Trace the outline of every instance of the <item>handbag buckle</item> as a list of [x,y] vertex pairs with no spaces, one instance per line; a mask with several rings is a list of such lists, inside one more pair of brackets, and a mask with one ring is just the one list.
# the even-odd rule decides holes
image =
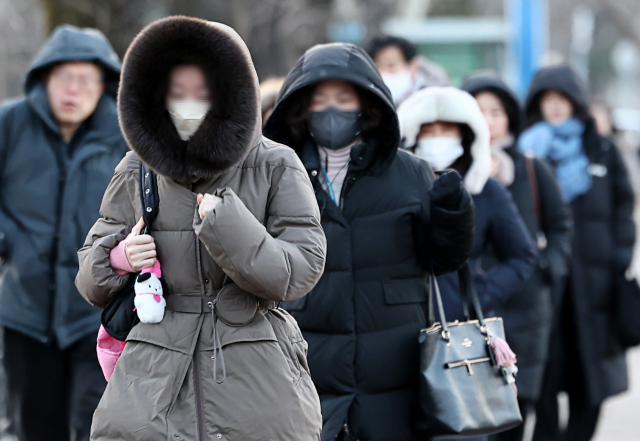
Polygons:
[[461,361],[447,363],[446,366],[447,369],[451,369],[464,366],[466,367],[470,376],[473,376],[474,374],[472,367],[473,364],[488,362],[490,361],[490,357],[481,357],[483,358],[469,359],[465,359]]

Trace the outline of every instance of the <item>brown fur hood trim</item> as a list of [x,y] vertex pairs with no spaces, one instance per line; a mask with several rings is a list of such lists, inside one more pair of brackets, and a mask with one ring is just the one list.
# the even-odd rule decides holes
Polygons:
[[[207,179],[239,162],[255,143],[261,129],[258,78],[246,45],[236,32],[226,25],[189,17],[175,16],[156,21],[142,30],[132,42],[125,55],[118,98],[118,111],[121,128],[130,147],[152,168],[160,174],[180,182],[193,182],[200,179]],[[181,141],[166,109],[165,100],[170,69],[177,64],[197,64],[203,67],[211,93],[212,106],[199,129],[188,141]]]

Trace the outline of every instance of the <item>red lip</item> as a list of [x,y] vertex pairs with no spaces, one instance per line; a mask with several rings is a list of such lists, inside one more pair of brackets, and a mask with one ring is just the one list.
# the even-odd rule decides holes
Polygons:
[[63,107],[67,108],[74,109],[78,106],[77,105],[75,102],[71,101],[63,101]]

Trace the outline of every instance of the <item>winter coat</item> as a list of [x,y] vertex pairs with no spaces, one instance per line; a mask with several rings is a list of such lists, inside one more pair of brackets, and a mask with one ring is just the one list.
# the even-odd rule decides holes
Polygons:
[[[0,325],[20,332],[43,343],[57,342],[59,348],[66,348],[88,334],[95,334],[100,324],[99,312],[83,301],[73,283],[78,268],[77,251],[94,222],[98,219],[100,200],[113,174],[113,169],[128,150],[118,126],[115,97],[120,69],[120,61],[104,36],[97,31],[61,25],[53,34],[34,59],[25,78],[24,97],[5,102],[0,107],[0,231],[8,245],[8,253],[0,272]],[[106,89],[94,112],[79,128],[70,143],[64,141],[50,108],[43,75],[52,65],[66,61],[85,61],[98,63],[103,71]]]
[[[518,358],[518,395],[520,399],[537,400],[541,387],[547,356],[553,311],[551,289],[560,285],[567,272],[567,261],[569,257],[572,223],[570,212],[563,200],[554,172],[547,163],[537,158],[526,159],[515,144],[505,150],[514,161],[515,179],[508,189],[533,240],[542,245],[533,273],[521,291],[515,294],[497,308],[496,313],[503,318],[507,340]],[[509,118],[510,133],[517,137],[521,127],[520,107],[516,97],[501,80],[486,76],[479,76],[466,81],[461,88],[475,96],[485,91],[493,93],[501,100]],[[490,255],[482,258],[482,267],[489,269],[495,262],[495,256]],[[538,204],[534,198],[534,190],[537,194]],[[531,165],[533,174],[529,177]]]
[[[632,216],[634,204],[634,197],[625,166],[618,150],[611,141],[598,135],[591,119],[588,115],[588,101],[585,90],[574,72],[568,67],[560,66],[544,69],[539,72],[533,80],[525,108],[527,124],[532,125],[541,119],[539,102],[542,92],[552,89],[559,91],[573,102],[575,114],[587,124],[583,137],[584,150],[590,161],[589,171],[593,180],[593,186],[587,193],[574,199],[570,205],[574,223],[574,233],[572,243],[572,256],[569,269],[568,295],[570,299],[572,322],[561,321],[558,326],[574,326],[578,337],[576,343],[591,405],[598,405],[607,397],[627,389],[627,375],[624,354],[613,333],[615,286],[630,265],[635,238],[635,227]],[[558,314],[562,299],[554,299]]]
[[[522,289],[532,274],[537,255],[535,246],[527,230],[510,193],[497,181],[490,177],[481,193],[472,197],[476,208],[476,226],[473,250],[469,262],[474,278],[474,282],[485,316],[496,316],[513,297],[522,295]],[[438,277],[447,320],[464,320],[457,276],[454,273]],[[489,254],[495,257],[495,264],[489,269],[483,268],[483,258]]]
[[[547,163],[536,158],[528,159],[513,146],[507,150],[515,162],[515,181],[508,188],[532,238],[541,247],[533,273],[521,290],[497,308],[496,314],[504,318],[506,338],[518,357],[518,398],[536,401],[539,395],[548,354],[548,344],[553,316],[552,292],[562,285],[567,273],[567,262],[570,254],[572,225],[570,211],[564,203],[555,175]],[[538,221],[537,209],[528,175],[526,161],[532,161],[540,205],[540,221]]]
[[[135,153],[129,153],[118,166],[101,205],[102,218],[93,226],[80,253],[80,269],[76,282],[83,296],[94,305],[102,308],[128,280],[109,267],[109,252],[126,237],[141,216],[138,182],[139,157],[158,173],[159,209],[151,231],[166,284],[167,311],[159,324],[137,324],[133,329],[93,419],[91,440],[259,440],[319,440],[321,428],[320,405],[306,363],[306,343],[294,321],[284,310],[274,307],[273,302],[296,300],[308,293],[322,273],[326,243],[320,224],[319,212],[307,174],[292,149],[262,138],[257,76],[246,45],[232,29],[224,25],[186,17],[170,17],[151,24],[136,37],[125,56],[119,99],[119,116],[126,139]],[[181,141],[163,104],[167,77],[172,65],[189,62],[201,65],[213,90],[213,106],[190,141]],[[260,299],[258,315],[247,326],[231,327],[219,320],[213,323],[212,305],[219,289],[231,282]],[[196,194],[211,193],[223,199],[202,221],[197,213]],[[214,336],[214,325],[220,339],[221,352]]]
[[[464,175],[465,185],[472,194],[476,208],[476,224],[473,250],[469,261],[474,277],[474,281],[485,315],[492,314],[494,309],[505,302],[522,288],[532,272],[536,257],[535,247],[508,191],[497,181],[489,178],[491,164],[488,126],[474,98],[466,92],[450,87],[436,87],[419,91],[404,102],[398,111],[405,146],[412,148],[416,145],[421,125],[438,121],[454,122],[468,127],[473,134],[473,140],[468,146],[464,136],[462,142],[465,152],[458,162],[466,164],[466,170],[460,170]],[[447,320],[464,319],[457,277],[454,273],[438,277]],[[495,254],[497,262],[488,272],[482,271],[481,260],[490,250]]]
[[428,194],[435,177],[427,163],[404,151],[398,151],[399,133],[397,118],[390,94],[371,59],[358,47],[344,44],[314,46],[300,59],[287,77],[276,107],[265,128],[265,134],[276,141],[290,142],[291,133],[285,119],[303,89],[325,79],[338,79],[350,82],[370,95],[381,115],[378,133],[353,148],[341,199],[342,210],[333,202],[318,180],[320,164],[317,148],[311,140],[295,147],[312,180],[322,215],[322,225],[327,236],[328,252],[324,275],[308,296],[287,306],[298,322],[309,345],[309,361],[313,379],[321,398],[324,424],[322,440],[333,440],[344,427],[348,440],[413,440],[419,367],[418,334],[427,323],[425,314],[427,297],[425,281],[428,266],[432,265],[438,274],[456,270],[466,261],[472,240],[473,208],[469,195],[465,193],[459,204],[447,210],[431,204]]

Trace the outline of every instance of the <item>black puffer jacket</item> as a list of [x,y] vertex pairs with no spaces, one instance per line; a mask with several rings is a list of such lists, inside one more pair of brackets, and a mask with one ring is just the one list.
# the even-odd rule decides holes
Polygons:
[[[627,389],[627,375],[624,354],[613,333],[613,303],[615,296],[614,287],[630,264],[635,240],[635,227],[632,216],[634,197],[625,166],[618,150],[611,141],[598,135],[591,119],[588,115],[588,99],[580,81],[570,67],[561,66],[543,69],[534,77],[525,108],[527,126],[541,120],[539,103],[542,92],[552,89],[559,91],[572,101],[575,114],[587,124],[583,137],[584,150],[590,162],[589,170],[593,179],[593,187],[585,194],[577,197],[570,203],[574,222],[574,232],[572,244],[572,257],[569,269],[569,287],[565,303],[568,307],[558,322],[558,326],[574,326],[578,337],[576,342],[586,382],[585,386],[592,405],[597,405],[607,397]],[[557,299],[557,306],[562,305],[562,299]]]
[[[519,151],[515,143],[505,150],[514,161],[515,180],[508,188],[531,237],[541,245],[546,242],[539,253],[535,270],[523,289],[498,307],[497,314],[503,317],[507,339],[518,358],[518,395],[520,399],[536,400],[539,394],[547,356],[548,341],[552,320],[551,288],[560,284],[567,271],[567,260],[570,254],[570,237],[572,222],[569,210],[563,201],[554,172],[547,163],[535,158],[527,158]],[[510,132],[517,139],[521,125],[520,106],[515,96],[505,83],[499,79],[488,76],[478,76],[465,81],[461,88],[476,96],[483,92],[491,92],[500,99],[508,115]],[[493,259],[489,255],[482,266],[489,266]]]
[[[25,80],[25,97],[5,102],[0,108],[0,231],[6,238],[8,255],[0,274],[0,325],[16,330],[45,343],[56,339],[59,346],[65,348],[89,333],[96,333],[100,323],[100,311],[85,302],[73,283],[78,270],[77,251],[82,245],[88,231],[98,218],[101,199],[116,166],[128,149],[118,127],[115,97],[121,63],[104,36],[95,30],[82,30],[68,25],[57,29],[33,61]],[[102,66],[106,83],[106,91],[93,114],[80,127],[69,144],[65,142],[52,115],[42,74],[49,66],[65,61],[92,61]]]
[[459,206],[447,211],[432,204],[427,194],[435,178],[427,163],[404,151],[398,151],[399,137],[398,121],[390,95],[371,59],[359,48],[344,43],[312,47],[299,61],[287,77],[276,107],[265,127],[265,134],[278,142],[291,144],[293,140],[285,118],[302,89],[325,79],[339,79],[349,81],[371,94],[382,115],[378,136],[353,149],[343,193],[343,210],[334,204],[317,179],[320,164],[317,149],[311,141],[293,146],[301,158],[314,184],[328,246],[324,275],[308,296],[287,306],[297,320],[309,345],[309,362],[312,376],[321,398],[324,423],[322,440],[333,440],[346,423],[350,440],[384,440],[407,441],[416,439],[413,433],[419,366],[418,334],[426,324],[425,310],[427,297],[425,282],[426,266],[430,261],[439,274],[456,270],[467,260],[473,241],[473,206],[470,196],[465,192]]

